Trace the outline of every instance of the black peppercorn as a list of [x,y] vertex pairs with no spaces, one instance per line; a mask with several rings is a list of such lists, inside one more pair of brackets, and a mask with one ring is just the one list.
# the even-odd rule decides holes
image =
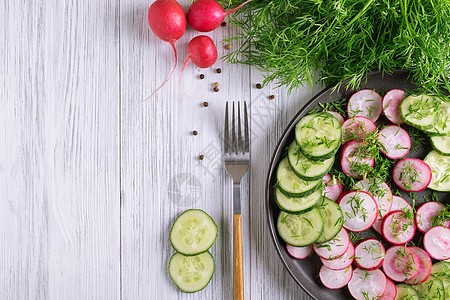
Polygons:
[[219,74],[223,71],[219,68],[217,68],[216,71],[216,73],[220,73]]
[[274,95],[270,95],[269,98],[270,100],[271,98],[271,100],[275,98],[275,96]]
[[219,92],[219,88],[218,87],[214,87],[213,91],[214,89],[214,92]]
[[263,86],[259,83],[257,83],[256,86],[257,89],[261,89],[262,87]]
[[194,135],[198,135],[198,133],[195,129],[192,133]]
[[200,79],[204,79],[205,77],[205,75],[204,74],[200,74],[199,77]]

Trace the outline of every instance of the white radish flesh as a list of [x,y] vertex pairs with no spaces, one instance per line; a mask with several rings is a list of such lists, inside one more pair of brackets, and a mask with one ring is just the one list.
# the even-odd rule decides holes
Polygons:
[[358,243],[355,247],[355,263],[357,267],[362,269],[373,270],[379,268],[382,264],[385,255],[385,251],[384,247],[379,240],[373,238],[369,238]]
[[320,270],[319,272],[319,276],[324,286],[330,289],[339,289],[347,285],[350,280],[351,280],[353,273],[351,266],[343,270],[334,270],[329,268],[324,265],[323,265]]
[[320,257],[331,260],[340,257],[344,255],[350,243],[349,237],[347,231],[342,227],[338,234],[331,240],[327,242],[320,244],[313,244],[313,248],[315,253]]
[[349,230],[358,232],[363,231],[371,227],[377,218],[378,214],[378,207],[376,202],[371,195],[366,192],[362,191],[349,191],[343,195],[340,199],[338,204],[339,204],[343,212],[344,222],[343,226]]
[[328,174],[326,174],[323,178],[324,187],[323,190],[323,196],[324,196],[336,202],[338,198],[339,198],[343,191],[343,185],[335,178]]
[[446,227],[442,226],[435,226],[426,232],[424,236],[423,243],[425,249],[432,258],[439,260],[446,260],[450,259],[450,229]]
[[397,288],[393,281],[388,278],[385,279],[387,279],[385,291],[379,299],[386,300],[395,300],[397,295]]
[[386,251],[385,258],[383,262],[383,269],[385,274],[391,279],[395,281],[400,282],[408,280],[414,277],[418,273],[417,269],[418,265],[418,258],[412,250],[405,246],[393,246]]
[[382,227],[382,234],[385,239],[390,243],[396,245],[401,245],[405,244],[411,240],[414,236],[415,232],[415,225],[412,214],[398,210],[396,211],[391,211],[383,220]]
[[400,188],[405,191],[412,192],[416,192],[424,190],[430,183],[432,175],[431,168],[423,161],[419,159],[411,158],[406,158],[401,160],[394,166],[393,173],[393,179],[396,185]]
[[321,262],[326,266],[331,269],[336,270],[340,270],[348,268],[352,263],[354,261],[355,253],[355,249],[352,243],[350,242],[346,251],[343,256],[330,260],[320,257]]
[[364,89],[357,92],[352,95],[349,100],[347,109],[349,117],[361,116],[370,119],[373,123],[378,119],[382,111],[382,98],[377,92],[368,89]]
[[338,119],[339,123],[342,125],[344,123],[344,119],[343,117],[340,113],[333,111],[326,111],[331,114]]
[[384,154],[389,158],[394,159],[398,159],[403,157],[409,152],[411,145],[411,140],[409,135],[407,131],[400,127],[395,125],[390,125],[380,130],[379,135],[380,150]]
[[373,197],[377,203],[378,207],[378,215],[377,219],[381,219],[390,211],[392,204],[392,198],[393,196],[390,188],[385,182],[381,183],[376,183],[374,179],[365,179],[357,182],[355,188],[369,193]]
[[432,269],[432,262],[430,257],[427,252],[420,248],[415,246],[413,247],[408,247],[417,255],[418,259],[418,273],[412,278],[406,281],[407,284],[416,285],[425,282],[429,277],[431,273]]
[[360,167],[365,165],[373,168],[374,163],[374,159],[371,157],[366,157],[364,151],[361,150],[363,146],[363,142],[353,141],[348,141],[343,147],[341,154],[341,167],[343,172],[348,175],[355,178],[361,178],[364,174],[359,174]]
[[350,293],[354,298],[358,300],[377,299],[384,293],[386,286],[387,279],[383,272],[378,269],[370,271],[364,270],[358,268],[353,271],[353,277],[348,284],[348,286]]
[[390,211],[399,210],[405,211],[408,210],[412,212],[413,212],[413,210],[411,206],[406,200],[401,197],[394,195],[393,196],[393,202]]
[[[425,233],[432,228],[432,221],[434,217],[438,215],[444,210],[446,210],[445,206],[439,202],[431,201],[432,202],[427,202],[421,205],[416,211],[415,219],[416,221],[417,227],[420,232]],[[447,228],[449,226],[450,220],[446,220],[444,224]]]
[[342,135],[343,141],[346,141],[354,139],[364,139],[370,133],[376,131],[377,127],[372,121],[364,117],[357,116],[346,120],[342,125]]
[[382,101],[383,110],[385,115],[388,119],[390,121],[395,124],[400,124],[398,125],[404,124],[404,122],[401,118],[400,116],[399,107],[401,103],[406,97],[405,93],[403,90],[397,89],[393,89],[386,93]]
[[299,259],[304,259],[309,257],[312,253],[312,248],[311,246],[299,247],[294,246],[287,244],[286,243],[286,248],[289,254],[293,257]]
[[377,219],[372,226],[372,227],[378,234],[382,235],[382,230],[381,228],[383,219]]

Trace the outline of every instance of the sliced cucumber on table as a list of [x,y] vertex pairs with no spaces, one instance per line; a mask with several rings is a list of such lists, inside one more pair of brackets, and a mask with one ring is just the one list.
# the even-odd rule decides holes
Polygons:
[[173,224],[170,234],[170,240],[173,247],[178,252],[185,255],[195,255],[206,251],[214,244],[218,231],[217,226],[212,218],[205,212],[199,209],[189,209],[180,215]]
[[433,97],[428,95],[423,94],[421,95],[412,95],[405,98],[400,105],[399,109],[401,118],[405,123],[414,127],[421,130],[425,130],[433,128],[436,125],[439,105],[439,101]]
[[430,276],[425,282],[418,285],[416,287],[420,299],[437,299],[442,300],[446,299],[445,297],[444,286],[441,280],[437,277],[433,275],[430,275]]
[[435,124],[432,128],[424,130],[428,135],[433,136],[449,136],[450,134],[450,102],[442,101],[441,101],[438,108],[437,116]]
[[322,200],[322,190],[318,189],[311,194],[305,197],[292,197],[286,196],[277,186],[275,189],[275,198],[276,202],[280,209],[287,212],[296,213],[305,212],[319,205]]
[[277,184],[281,192],[290,197],[305,197],[315,192],[321,185],[322,179],[314,181],[306,181],[298,177],[292,170],[290,166],[287,158],[283,158],[280,162],[278,166],[277,173]]
[[300,150],[298,146],[294,140],[288,148],[288,155],[287,155],[289,163],[292,169],[297,176],[304,180],[311,181],[320,180],[328,173],[334,163],[335,155],[324,161],[316,161],[308,159]]
[[207,251],[200,254],[191,256],[187,256],[180,253],[176,253],[171,257],[168,268],[169,274],[174,283],[184,292],[191,293],[197,292],[203,289],[208,285],[213,275],[215,267],[215,263],[212,255]]
[[433,136],[435,137],[431,137],[431,141],[433,149],[439,153],[439,154],[447,156],[450,156],[450,136]]
[[450,262],[442,261],[441,261],[432,265],[432,269],[431,274],[435,276],[441,280],[444,286],[445,298],[446,299],[450,299]]
[[308,159],[318,161],[324,161],[333,157],[336,153],[341,143],[342,135],[341,125],[336,117],[328,113],[317,113],[305,116],[297,123],[295,130],[295,138],[300,150]]
[[299,247],[308,246],[316,241],[322,233],[324,224],[323,219],[318,209],[315,208],[305,213],[295,214],[287,213],[283,211],[280,212],[277,221],[277,227],[280,237],[288,244]]
[[318,208],[322,216],[324,222],[324,226],[323,231],[319,238],[316,241],[316,243],[324,243],[334,238],[338,234],[341,229],[343,225],[343,214],[342,210],[338,204],[330,199],[324,196],[322,204]]
[[416,289],[409,285],[405,284],[398,284],[397,286],[396,284],[397,290],[397,294],[395,298],[395,300],[420,300],[419,295]]
[[423,161],[431,168],[432,174],[431,181],[427,188],[438,191],[449,192],[450,190],[450,156],[444,156],[433,150],[428,153],[428,154]]

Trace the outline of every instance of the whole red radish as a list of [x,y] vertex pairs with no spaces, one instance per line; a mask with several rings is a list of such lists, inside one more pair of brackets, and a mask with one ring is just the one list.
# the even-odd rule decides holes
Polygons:
[[182,68],[181,73],[179,84],[181,89],[181,82],[183,71],[190,60],[198,67],[203,68],[207,68],[211,66],[216,62],[218,55],[216,47],[212,39],[205,35],[201,35],[192,39],[189,43],[187,47],[188,56],[185,61]]
[[184,10],[178,2],[174,0],[156,0],[150,7],[148,13],[148,19],[151,29],[155,35],[164,41],[170,43],[174,51],[175,61],[175,66],[167,79],[150,97],[158,91],[163,86],[168,82],[175,70],[177,62],[177,53],[175,47],[175,42],[182,37],[186,29],[186,19]]
[[187,19],[190,26],[194,29],[201,32],[208,32],[213,30],[220,26],[223,20],[227,15],[232,13],[244,5],[253,0],[248,0],[243,3],[235,8],[227,12],[226,13],[220,3],[215,0],[197,0],[192,3],[189,9],[187,15]]

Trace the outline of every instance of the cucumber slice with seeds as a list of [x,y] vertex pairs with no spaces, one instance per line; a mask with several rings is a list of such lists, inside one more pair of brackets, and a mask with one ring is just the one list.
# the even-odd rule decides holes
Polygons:
[[323,219],[318,209],[315,208],[308,212],[299,214],[292,214],[281,211],[278,217],[277,224],[278,232],[281,238],[287,243],[293,246],[301,247],[310,245],[316,241],[323,231]]
[[420,299],[436,299],[443,300],[445,299],[445,295],[444,286],[441,280],[435,276],[434,275],[430,275],[430,276],[424,283],[417,285],[417,291]]
[[421,94],[423,95],[412,95],[405,98],[400,105],[399,109],[402,120],[406,123],[421,130],[429,129],[434,127],[437,121],[437,116],[439,104],[437,100],[433,97],[427,95]]
[[420,300],[419,295],[415,288],[406,284],[398,284],[397,286],[396,284],[397,290],[397,294],[395,298],[395,300]]
[[300,150],[295,141],[291,143],[288,149],[288,160],[291,167],[295,174],[302,179],[309,181],[313,181],[321,179],[326,175],[331,168],[334,162],[335,157],[334,156],[324,161],[314,161],[307,158]]
[[197,292],[205,288],[210,281],[213,275],[215,267],[215,263],[212,255],[208,252],[204,252],[200,254],[192,256],[185,256],[180,253],[176,253],[171,257],[168,268],[169,274],[174,283],[184,292],[191,293]]
[[428,135],[433,136],[450,136],[450,102],[442,101],[441,101],[438,108],[437,112],[437,116],[435,126],[429,129],[424,130]]
[[327,160],[335,155],[341,143],[342,135],[342,129],[340,124],[336,117],[328,113],[317,113],[303,117],[297,124],[295,130],[295,135],[296,141],[300,148],[300,150],[309,160],[322,161]]
[[184,255],[195,255],[207,251],[213,244],[217,236],[218,229],[214,221],[208,214],[201,210],[197,209],[191,209],[185,211],[177,218],[172,227],[170,234],[170,240],[174,249]]
[[321,186],[322,180],[310,181],[306,181],[298,177],[292,170],[290,166],[287,158],[283,158],[280,162],[278,166],[277,173],[277,182],[278,186],[283,193],[287,196],[292,197],[305,197],[313,193]]
[[445,192],[450,192],[450,156],[444,156],[433,150],[425,157],[424,162],[430,167],[432,172],[432,176],[431,181],[428,187],[433,190]]
[[277,186],[275,189],[275,199],[280,209],[284,211],[292,213],[296,213],[305,212],[319,205],[322,199],[322,193],[321,189],[316,190],[315,192],[305,197],[289,197],[282,193]]
[[441,155],[450,156],[450,136],[433,136],[435,137],[431,137],[431,141],[433,149]]
[[319,211],[323,217],[324,225],[323,231],[321,235],[316,241],[316,243],[324,243],[334,238],[339,232],[343,226],[343,214],[342,210],[338,204],[330,199],[326,197],[324,197],[322,204],[318,207]]

